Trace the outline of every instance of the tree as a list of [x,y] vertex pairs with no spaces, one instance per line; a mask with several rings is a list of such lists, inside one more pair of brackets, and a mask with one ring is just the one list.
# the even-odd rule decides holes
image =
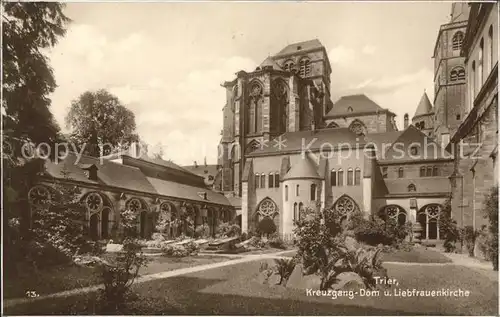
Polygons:
[[485,209],[484,207],[485,216],[489,221],[489,228],[491,235],[489,243],[489,253],[493,266],[493,270],[498,271],[498,250],[499,252],[498,221],[499,216],[498,213],[498,186],[491,187],[490,193],[486,196],[485,203]]
[[71,140],[80,151],[83,149],[83,153],[93,156],[107,155],[117,148],[126,147],[132,143],[140,141],[136,132],[135,114],[120,103],[118,98],[105,90],[99,90],[95,92],[87,91],[72,102],[70,110],[66,118],[66,124],[68,128],[72,129]]
[[45,142],[51,143],[57,141],[59,128],[49,108],[51,103],[49,96],[56,89],[56,84],[52,70],[43,51],[55,45],[60,37],[65,34],[65,29],[70,19],[63,14],[64,5],[59,3],[37,2],[2,2],[3,11],[2,15],[3,37],[3,99],[2,106],[5,110],[4,125],[4,132],[7,137],[38,143]]

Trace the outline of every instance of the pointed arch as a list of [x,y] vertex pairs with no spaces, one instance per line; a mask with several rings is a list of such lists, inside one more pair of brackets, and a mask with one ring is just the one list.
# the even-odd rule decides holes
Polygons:
[[258,140],[252,139],[247,145],[245,149],[245,153],[247,154],[252,152],[260,148],[260,142],[256,141]]
[[310,75],[311,71],[311,63],[309,57],[305,56],[301,58],[299,62],[299,72],[301,77],[304,78]]
[[334,121],[330,122],[327,126],[327,128],[339,128],[339,125],[335,122]]
[[355,212],[360,211],[360,209],[357,203],[348,195],[344,194],[336,200],[336,202],[332,205],[332,209],[333,209],[340,213],[344,215],[349,215]]
[[464,38],[464,34],[462,31],[458,31],[453,35],[452,40],[452,49],[455,50],[459,50],[461,49]]
[[380,218],[387,222],[387,221],[391,221],[396,223],[399,225],[404,225],[407,221],[407,213],[405,209],[399,205],[391,204],[392,205],[387,205],[383,207],[380,209],[378,214]]
[[423,206],[417,213],[417,220],[421,225],[423,230],[421,234],[421,238],[427,240],[431,239],[432,240],[437,239],[435,240],[440,240],[439,229],[439,218],[441,213],[443,209],[442,205],[436,203],[432,203]]
[[286,132],[286,129],[288,121],[288,109],[289,91],[289,87],[287,83],[281,78],[277,78],[272,81],[271,87],[271,91],[270,124],[271,132],[277,133],[281,133]]
[[267,197],[265,197],[257,206],[256,210],[256,214],[262,218],[265,217],[269,217],[273,219],[279,211],[278,206],[271,198]]
[[352,121],[349,126],[349,130],[353,132],[357,135],[366,135],[367,129],[365,125],[361,120],[357,119],[356,119]]
[[255,79],[249,83],[249,89],[248,93],[249,97],[249,104],[247,108],[245,124],[246,131],[251,134],[254,134],[260,132],[262,124],[261,122],[262,108],[261,110],[263,95],[263,84],[259,80]]

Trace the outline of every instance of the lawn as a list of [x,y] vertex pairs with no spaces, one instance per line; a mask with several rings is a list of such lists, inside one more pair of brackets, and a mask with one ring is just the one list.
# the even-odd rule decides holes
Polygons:
[[[82,267],[73,264],[55,267],[49,269],[41,270],[35,275],[32,271],[16,276],[12,274],[5,274],[3,279],[4,287],[4,298],[17,298],[26,297],[26,291],[33,291],[40,295],[49,294],[61,291],[100,284],[97,268]],[[170,258],[158,256],[151,257],[147,267],[140,269],[140,275],[152,274],[167,271],[224,261],[229,259],[224,257],[208,255],[200,255],[182,258]]]
[[[262,261],[252,261],[170,278],[141,283],[134,287],[141,299],[134,308],[144,314],[215,315],[219,314],[230,315],[405,315],[498,315],[498,291],[497,282],[491,281],[480,273],[470,269],[453,265],[436,265],[410,266],[386,264],[389,276],[399,281],[397,288],[422,290],[459,289],[470,291],[470,296],[458,298],[446,297],[397,297],[393,296],[355,297],[355,299],[306,296],[305,291],[259,284],[255,279]],[[94,314],[93,295],[88,294],[60,299],[50,299],[6,308],[5,314]]]
[[452,262],[449,258],[437,251],[427,248],[419,246],[415,246],[411,251],[398,250],[391,252],[387,253],[383,253],[382,258],[384,262],[401,262],[424,263],[450,263]]

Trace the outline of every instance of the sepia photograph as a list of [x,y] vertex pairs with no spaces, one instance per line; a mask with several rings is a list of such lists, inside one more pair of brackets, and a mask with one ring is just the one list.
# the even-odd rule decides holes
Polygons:
[[394,316],[398,315],[499,316],[498,233],[499,204],[498,117],[499,4],[495,1],[119,1],[56,2],[7,0],[1,3],[2,27],[1,160],[2,184],[2,316],[87,315],[219,315]]

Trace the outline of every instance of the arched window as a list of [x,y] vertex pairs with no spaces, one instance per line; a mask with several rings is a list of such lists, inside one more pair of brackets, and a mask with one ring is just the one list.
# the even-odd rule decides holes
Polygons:
[[327,126],[327,128],[339,128],[339,125],[336,123],[332,121],[333,122],[330,122]]
[[362,122],[358,120],[354,120],[349,126],[349,130],[353,132],[357,135],[365,135],[366,133],[366,128]]
[[465,79],[465,69],[462,67],[456,67],[452,69],[450,73],[450,81],[454,81],[463,80]]
[[440,176],[438,174],[438,170],[437,166],[434,166],[433,169],[433,176]]
[[265,188],[266,180],[266,176],[263,172],[261,175],[260,182],[261,180],[260,187],[261,188]]
[[350,105],[347,110],[347,112],[353,112],[353,109]]
[[399,225],[404,225],[407,221],[407,216],[405,210],[399,206],[395,205],[389,205],[384,207],[380,213],[380,217],[387,222],[388,221],[390,221]]
[[359,211],[359,208],[352,198],[346,195],[342,195],[335,203],[334,202],[333,209],[340,213],[344,215],[352,214],[354,212]]
[[420,166],[420,177],[425,177],[426,175],[426,169],[423,165],[421,168]]
[[353,184],[353,169],[351,168],[349,168],[347,174],[347,184],[348,186],[352,186]]
[[459,31],[455,33],[452,39],[452,46],[453,50],[460,50],[463,42],[464,36],[463,32]]
[[283,64],[283,68],[285,71],[294,72],[295,70],[295,62],[294,64],[293,60],[288,60]]
[[272,171],[270,174],[269,172],[268,183],[268,188],[273,188],[274,186],[274,174]]
[[337,183],[339,187],[343,186],[344,176],[343,170],[341,169],[339,169],[338,172],[338,179]]
[[296,195],[298,198],[299,194],[299,186],[297,183],[296,188]]
[[310,73],[310,62],[309,58],[305,57],[306,58],[302,58],[299,63],[300,71],[300,75],[301,77],[305,77],[309,75]]
[[310,199],[311,201],[315,201],[316,199],[316,194],[317,186],[314,184],[312,184],[310,188]]
[[489,50],[488,55],[488,62],[487,66],[489,71],[491,71],[493,67],[494,55],[494,50],[493,31],[493,27],[494,26],[490,25],[488,33]]
[[260,203],[257,210],[258,215],[262,217],[269,217],[272,219],[278,212],[278,208],[276,204],[269,198],[264,198]]
[[285,185],[285,201],[288,201],[288,194],[289,196],[288,189],[288,185]]
[[275,181],[274,186],[275,188],[279,188],[280,186],[280,177],[279,173],[275,172],[274,177],[274,183]]
[[429,177],[433,176],[432,174],[433,170],[431,166],[429,166],[428,165],[427,170],[426,176]]
[[301,221],[300,220],[301,218],[301,214],[303,213],[304,206],[303,208],[303,204],[301,201],[298,206],[298,216],[297,220]]
[[408,192],[415,192],[416,190],[416,186],[414,184],[410,184],[409,186],[408,184]]
[[418,212],[417,219],[420,223],[423,229],[421,234],[422,238],[426,240],[431,239],[439,239],[439,219],[442,208],[439,204],[430,204],[425,206]]
[[255,174],[255,186],[256,188],[260,188],[260,174],[256,173],[258,174]]
[[337,186],[337,173],[335,169],[332,169],[331,172],[330,176],[331,186]]
[[398,178],[403,178],[404,176],[404,171],[403,167],[400,167],[398,170]]
[[474,103],[475,98],[476,86],[476,74],[475,69],[476,71],[475,61],[472,61],[471,67],[470,82],[469,87],[470,85],[471,99],[469,108],[472,108]]
[[294,221],[298,221],[299,217],[298,212],[298,204],[296,203],[294,203],[293,218]]
[[251,134],[260,132],[261,126],[261,118],[262,110],[261,110],[263,94],[263,89],[261,84],[257,81],[253,81],[250,85],[249,97],[249,104],[246,123],[248,133],[252,133]]
[[361,176],[361,172],[360,168],[356,168],[355,173],[355,185],[360,185]]

